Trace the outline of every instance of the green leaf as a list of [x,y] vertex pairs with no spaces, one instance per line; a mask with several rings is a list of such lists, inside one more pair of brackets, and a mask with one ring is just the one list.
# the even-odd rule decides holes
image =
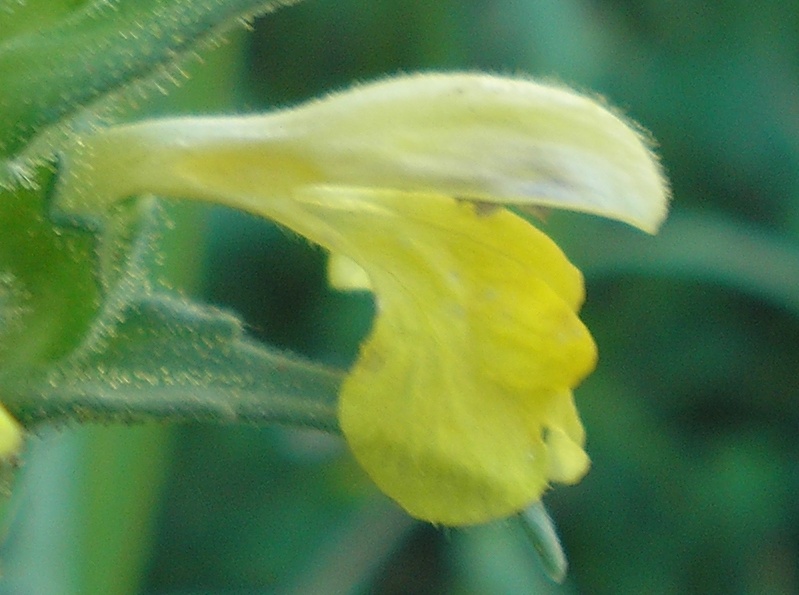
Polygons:
[[[83,119],[82,126],[89,126],[98,116],[98,109],[119,98],[119,93],[125,90],[130,101],[140,100],[153,92],[162,92],[180,82],[185,75],[181,69],[181,61],[198,57],[196,53],[202,46],[218,42],[226,31],[252,17],[289,3],[279,0],[122,0],[113,2],[98,0],[85,4],[62,19],[45,18],[41,26],[0,42],[0,156],[7,159],[0,168],[0,186],[28,180],[30,160],[39,160],[49,155],[60,137],[67,134],[77,119]],[[39,142],[24,150],[37,137]]]
[[160,418],[176,420],[211,420],[219,422],[277,422],[337,431],[336,398],[342,373],[306,362],[260,345],[246,338],[240,322],[231,315],[178,298],[142,295],[138,301],[121,301],[106,309],[93,327],[88,340],[75,354],[40,374],[28,376],[3,388],[4,403],[27,425],[40,421],[67,417],[86,421],[93,420]]
[[47,207],[39,194],[27,189],[21,189],[14,193],[0,191],[0,380],[22,367],[54,361],[64,356],[78,343],[99,306],[100,298],[93,270],[95,238],[85,229],[59,227],[46,216]]

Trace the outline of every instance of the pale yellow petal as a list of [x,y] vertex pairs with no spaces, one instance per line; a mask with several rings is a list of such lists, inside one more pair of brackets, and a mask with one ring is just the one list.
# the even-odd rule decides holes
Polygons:
[[320,184],[365,187],[443,194],[481,202],[574,209],[618,219],[652,232],[658,228],[667,211],[668,190],[659,165],[643,135],[632,125],[593,100],[569,90],[524,79],[475,74],[420,74],[364,85],[292,109],[259,116],[155,120],[110,128],[85,138],[65,156],[66,171],[59,184],[59,203],[67,212],[91,211],[94,203],[147,192],[215,200],[223,187],[226,193],[286,196],[303,186]]

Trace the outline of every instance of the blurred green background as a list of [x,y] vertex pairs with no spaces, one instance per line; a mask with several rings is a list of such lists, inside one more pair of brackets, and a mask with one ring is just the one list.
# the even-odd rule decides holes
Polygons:
[[[19,509],[4,570],[11,593],[570,593],[593,594],[686,593],[799,594],[799,30],[799,1],[698,0],[309,0],[268,16],[213,55],[175,95],[152,106],[151,112],[251,112],[286,105],[371,78],[418,70],[475,69],[554,80],[603,96],[652,132],[674,188],[673,215],[656,238],[584,215],[554,214],[543,224],[586,275],[588,301],[582,313],[600,348],[600,368],[576,391],[594,467],[581,485],[553,490],[544,498],[557,523],[571,564],[565,585],[549,584],[523,536],[510,524],[447,532],[413,522],[371,488],[337,439],[308,432],[203,426],[82,429],[43,436],[34,443],[12,507]],[[255,337],[329,363],[348,365],[369,325],[373,306],[367,297],[337,294],[325,288],[323,253],[261,221],[220,209],[205,212],[180,206],[173,215],[182,226],[167,248],[179,286],[242,314]],[[184,255],[203,239],[204,261],[196,266]]]

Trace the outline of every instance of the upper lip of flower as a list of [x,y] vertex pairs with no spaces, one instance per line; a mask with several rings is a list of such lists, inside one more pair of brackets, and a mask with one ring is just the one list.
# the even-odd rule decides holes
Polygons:
[[[88,149],[70,151],[66,172],[60,181],[59,203],[70,213],[90,206],[92,202],[144,191],[173,195],[177,189],[173,176],[184,175],[183,189],[210,194],[221,193],[287,195],[296,187],[312,184],[365,187],[445,194],[488,203],[543,206],[583,211],[621,220],[649,232],[656,231],[666,215],[669,191],[648,136],[593,100],[561,88],[525,80],[468,74],[426,74],[398,77],[337,94],[295,108],[261,116],[165,119],[109,128],[93,136]],[[157,169],[172,174],[157,181],[148,173]],[[115,173],[112,179],[97,174],[108,169]],[[194,179],[196,188],[184,188]]]

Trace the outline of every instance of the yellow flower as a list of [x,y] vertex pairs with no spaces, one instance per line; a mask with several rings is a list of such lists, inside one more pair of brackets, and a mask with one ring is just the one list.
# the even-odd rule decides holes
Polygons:
[[417,518],[453,526],[478,523],[513,514],[538,500],[550,481],[576,483],[589,468],[582,429],[571,390],[595,367],[595,344],[576,314],[584,297],[582,276],[548,237],[519,216],[495,205],[564,208],[609,216],[654,233],[667,212],[667,190],[657,162],[636,130],[592,100],[563,89],[529,81],[476,74],[429,74],[396,78],[364,86],[293,109],[263,116],[156,120],[102,130],[84,139],[66,161],[66,174],[59,189],[58,206],[73,213],[96,211],[104,203],[143,193],[202,200],[234,207],[277,221],[331,251],[331,278],[342,287],[371,287],[378,303],[374,326],[340,391],[340,427],[357,460],[381,489]]

